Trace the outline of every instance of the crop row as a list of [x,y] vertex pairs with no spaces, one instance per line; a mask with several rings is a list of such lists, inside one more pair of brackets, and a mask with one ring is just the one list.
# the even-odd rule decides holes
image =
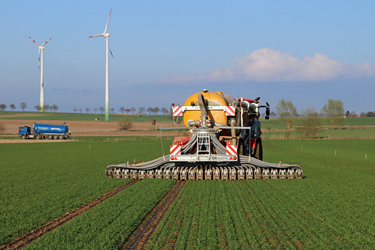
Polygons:
[[[296,141],[287,142],[289,149],[294,149],[279,155],[272,152],[281,151],[286,142],[274,141],[270,146],[275,147],[268,153],[274,155],[273,157],[290,157],[294,154],[294,159],[298,161],[305,161],[304,168],[309,170],[308,172],[304,171],[306,178],[303,182],[297,183],[270,183],[271,186],[289,197],[292,202],[298,203],[301,208],[317,218],[328,227],[333,228],[342,239],[342,241],[347,241],[359,248],[371,248],[375,242],[375,191],[374,187],[375,179],[375,157],[366,159],[362,156],[365,151],[369,152],[371,148],[375,148],[375,141],[333,141],[321,142],[317,141],[305,142],[302,151],[300,147],[301,142]],[[337,149],[337,154],[332,153]]]
[[[168,249],[174,247],[178,249],[221,249],[276,248],[343,249],[354,248],[371,248],[375,243],[375,221],[374,216],[375,192],[373,184],[375,180],[375,169],[373,160],[367,161],[350,156],[359,155],[361,150],[375,145],[372,141],[359,142],[355,141],[335,142],[303,142],[305,147],[301,150],[301,141],[290,142],[286,141],[274,141],[267,144],[276,149],[268,151],[268,159],[276,158],[285,162],[294,162],[303,165],[305,179],[298,181],[279,180],[267,181],[202,181],[188,182],[151,239],[148,249]],[[334,146],[347,154],[342,159],[333,157],[328,153]]]
[[85,213],[44,236],[29,246],[29,249],[118,249],[120,245],[124,242],[135,229],[142,220],[152,209],[163,196],[168,192],[175,182],[175,180],[146,179],[135,184],[126,189],[93,208]]
[[161,152],[149,152],[146,156],[143,152],[144,147],[151,148],[160,147],[160,141],[150,140],[140,140],[127,141],[99,142],[92,141],[88,142],[41,143],[21,144],[0,144],[0,245],[4,244],[15,238],[44,224],[82,205],[99,197],[105,193],[131,180],[105,179],[105,169],[107,165],[116,163],[125,162],[134,158],[138,160],[149,160],[159,156]]
[[252,182],[247,181],[241,182],[202,181],[198,182],[187,182],[179,198],[171,208],[166,217],[159,226],[157,232],[152,236],[148,249],[168,249],[174,247],[178,249],[215,249],[220,248],[225,249],[272,248],[313,248],[318,249],[335,247],[342,248],[354,247],[354,245],[337,232],[334,228],[327,225],[321,220],[302,208],[298,204],[291,202],[289,196],[276,192],[266,181]]

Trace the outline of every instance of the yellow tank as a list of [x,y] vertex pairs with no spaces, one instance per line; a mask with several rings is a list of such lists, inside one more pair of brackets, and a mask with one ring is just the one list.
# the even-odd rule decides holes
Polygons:
[[[206,101],[208,106],[229,106],[222,93],[223,92],[198,92],[188,97],[185,102],[183,106],[199,106],[198,101],[198,94],[201,93]],[[207,110],[208,120],[215,121],[216,124],[222,124],[227,125],[227,118],[225,110]],[[188,121],[190,120],[197,121],[201,120],[201,110],[186,110],[183,115],[183,121],[185,126],[188,126]]]

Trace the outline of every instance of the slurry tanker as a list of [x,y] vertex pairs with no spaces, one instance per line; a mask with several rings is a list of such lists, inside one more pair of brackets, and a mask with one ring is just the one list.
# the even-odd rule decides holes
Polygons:
[[181,137],[175,137],[170,148],[170,154],[151,161],[134,164],[127,163],[116,165],[111,165],[106,168],[106,178],[132,178],[136,179],[151,178],[173,178],[179,180],[218,180],[273,179],[303,179],[303,172],[301,166],[295,165],[269,163],[263,161],[263,150],[261,136],[260,109],[265,107],[266,113],[265,118],[269,119],[270,109],[269,104],[259,105],[259,97],[254,99],[242,98],[233,98],[226,96],[221,92],[210,92],[204,89],[203,92],[196,93],[187,98],[183,106],[172,106],[174,118],[182,117],[184,126],[179,128],[160,128],[160,130],[171,129],[184,129],[189,131],[189,136]]
[[32,138],[41,139],[67,139],[71,137],[71,133],[67,124],[60,125],[56,125],[46,124],[34,123],[32,128],[28,126],[19,127],[19,133],[18,131],[19,138],[26,139],[34,139]]

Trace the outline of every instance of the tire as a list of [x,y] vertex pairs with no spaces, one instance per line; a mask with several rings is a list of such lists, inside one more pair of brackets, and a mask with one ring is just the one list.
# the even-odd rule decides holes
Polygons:
[[26,135],[24,134],[22,134],[21,137],[21,139],[26,139]]
[[63,135],[59,135],[59,139],[64,139],[64,136]]
[[263,160],[263,155],[262,142],[261,138],[257,138],[255,147],[252,150],[251,156],[257,159],[262,160]]
[[52,135],[48,135],[48,139],[53,139],[53,136]]

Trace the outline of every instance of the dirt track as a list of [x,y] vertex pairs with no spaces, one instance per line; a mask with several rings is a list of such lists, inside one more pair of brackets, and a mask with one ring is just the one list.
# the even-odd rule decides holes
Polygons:
[[[51,124],[62,124],[65,122],[69,125],[70,130],[72,134],[72,138],[84,136],[160,136],[159,127],[173,127],[172,122],[159,122],[154,126],[149,122],[133,122],[131,130],[125,131],[120,131],[118,122],[73,121],[65,121],[38,120],[38,123]],[[1,136],[4,137],[13,137],[18,135],[18,130],[20,126],[31,126],[35,122],[31,120],[13,119],[1,119],[0,122],[5,125],[5,130]],[[53,142],[70,141],[68,140],[20,140],[0,139],[0,143],[22,143],[45,142]],[[179,135],[183,132],[175,131],[163,131],[162,136]]]
[[167,194],[153,209],[144,219],[140,224],[136,230],[132,233],[126,241],[119,249],[144,249],[148,243],[148,241],[167,211],[169,207],[176,198],[183,187],[186,181],[178,181]]

